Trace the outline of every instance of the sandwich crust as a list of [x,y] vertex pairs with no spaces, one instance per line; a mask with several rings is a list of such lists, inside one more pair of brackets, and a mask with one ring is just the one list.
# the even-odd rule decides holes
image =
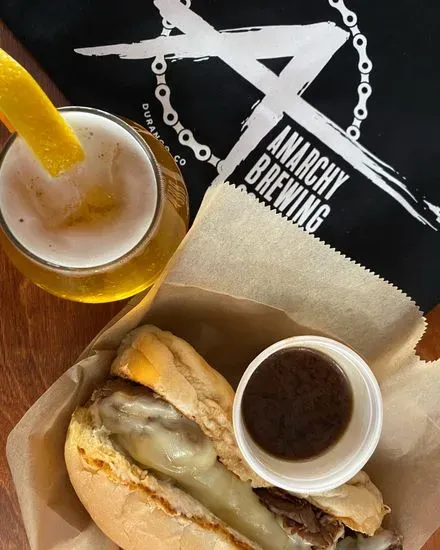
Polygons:
[[338,519],[347,526],[353,530],[371,536],[379,529],[382,523],[384,516],[390,512],[390,508],[384,504],[381,492],[373,483],[364,471],[360,471],[359,473],[346,483],[339,487],[321,494],[310,495],[307,499],[310,503],[314,505]]
[[264,487],[269,485],[255,473],[250,468],[245,462],[235,441],[232,423],[232,409],[234,398],[234,392],[228,382],[201,357],[191,345],[171,333],[150,325],[145,325],[134,330],[123,341],[118,351],[118,355],[111,367],[111,374],[134,381],[151,389],[170,403],[188,418],[196,422],[213,443],[221,462],[244,481],[250,481],[254,487]]
[[[125,550],[140,550],[146,548],[161,550],[200,550],[210,548],[217,550],[247,550],[261,548],[231,529],[197,501],[176,486],[141,469],[114,447],[103,430],[93,426],[88,409],[82,408],[74,412],[68,432],[65,449],[66,465],[74,488],[83,504],[102,531]],[[111,374],[140,384],[153,390],[187,417],[196,422],[213,443],[221,462],[244,481],[250,481],[255,488],[269,486],[246,465],[236,443],[232,426],[232,408],[234,393],[228,382],[201,357],[190,344],[168,332],[146,324],[136,329],[126,337],[111,368]],[[354,479],[338,488],[320,495],[305,496],[299,495],[358,532],[371,535],[380,527],[384,516],[389,510],[383,503],[381,494],[364,472],[360,472]]]
[[[112,367],[112,374],[124,378],[137,382],[150,388],[176,407],[182,414],[195,421],[213,442],[221,462],[243,480],[250,480],[254,487],[268,487],[269,485],[250,469],[244,461],[235,441],[232,424],[232,409],[234,393],[229,383],[202,358],[190,344],[169,332],[163,331],[154,326],[146,325],[133,330],[122,343]],[[360,472],[350,481],[338,488],[324,493],[301,497],[330,514],[352,529],[367,535],[373,535],[380,526],[389,509],[383,502],[382,495],[365,472]]]
[[124,550],[144,550],[149,547],[158,550],[205,550],[209,548],[216,550],[256,550],[261,548],[233,530],[212,514],[196,500],[169,482],[160,480],[131,462],[121,453],[115,449],[105,433],[93,426],[88,410],[80,407],[73,415],[68,431],[65,447],[65,458],[70,480],[78,496],[94,521],[103,532]]

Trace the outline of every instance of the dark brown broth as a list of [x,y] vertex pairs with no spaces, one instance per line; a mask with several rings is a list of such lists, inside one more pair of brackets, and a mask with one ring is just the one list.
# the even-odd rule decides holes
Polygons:
[[305,348],[292,348],[277,352],[264,360],[251,377],[245,389],[242,402],[243,418],[249,433],[256,443],[267,452],[280,458],[292,460],[301,460],[316,457],[328,449],[339,440],[349,424],[352,415],[353,403],[352,389],[344,373],[333,359],[322,353]]

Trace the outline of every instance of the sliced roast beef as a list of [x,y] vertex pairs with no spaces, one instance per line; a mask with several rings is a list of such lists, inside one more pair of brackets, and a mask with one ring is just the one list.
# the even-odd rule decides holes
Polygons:
[[344,528],[343,524],[328,514],[317,508],[305,500],[294,496],[280,489],[274,488],[260,488],[254,490],[264,505],[274,513],[282,518],[284,526],[291,534],[296,535],[311,544],[313,549],[322,550],[326,549],[349,550],[402,550],[402,537],[391,531],[382,529],[373,536],[369,537],[354,532],[347,528]]
[[284,527],[292,534],[298,535],[302,539],[310,543],[313,548],[322,550],[332,548],[335,544],[344,534],[344,528],[341,523],[327,514],[315,507],[305,500],[294,496],[280,489],[274,488],[265,489],[260,488],[255,490],[262,503],[274,513],[283,518]]

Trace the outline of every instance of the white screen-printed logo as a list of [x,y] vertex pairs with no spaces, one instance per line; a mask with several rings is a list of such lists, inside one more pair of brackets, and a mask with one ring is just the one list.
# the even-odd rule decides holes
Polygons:
[[[189,1],[182,3],[178,0],[154,0],[164,21],[161,36],[136,43],[76,49],[79,54],[96,56],[116,54],[125,59],[153,59],[152,69],[157,79],[156,96],[164,107],[164,122],[175,129],[180,143],[191,148],[198,160],[208,162],[217,168],[218,174],[214,181],[225,181],[277,124],[285,114],[313,135],[395,200],[422,224],[437,230],[440,221],[440,208],[414,195],[394,169],[364,148],[359,142],[361,124],[368,114],[366,102],[371,93],[369,78],[372,64],[366,53],[366,38],[359,30],[356,14],[346,8],[343,0],[328,0],[330,5],[340,11],[348,32],[331,22],[303,25],[285,25],[223,30],[219,31],[192,10]],[[243,125],[241,134],[225,158],[219,159],[208,146],[198,143],[190,130],[183,127],[170,102],[170,90],[166,82],[167,59],[189,58],[197,61],[214,57],[219,58],[252,84],[263,94],[263,99],[252,106],[252,112]],[[353,122],[345,131],[303,99],[302,94],[342,45],[349,39],[351,34],[354,47],[359,51],[359,69],[361,76],[358,88],[359,100],[354,110]],[[278,57],[293,57],[278,75],[265,66],[260,60]],[[170,36],[172,28],[178,28],[183,34]]]

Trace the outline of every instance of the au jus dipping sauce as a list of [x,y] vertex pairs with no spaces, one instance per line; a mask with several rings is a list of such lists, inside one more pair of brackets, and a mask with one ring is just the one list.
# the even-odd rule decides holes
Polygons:
[[310,349],[297,347],[278,351],[265,359],[251,377],[244,392],[242,403],[242,412],[245,425],[252,439],[265,451],[279,458],[290,460],[303,460],[313,458],[323,453],[337,442],[345,431],[351,419],[353,408],[353,397],[351,387],[344,373],[335,361],[323,353]]

